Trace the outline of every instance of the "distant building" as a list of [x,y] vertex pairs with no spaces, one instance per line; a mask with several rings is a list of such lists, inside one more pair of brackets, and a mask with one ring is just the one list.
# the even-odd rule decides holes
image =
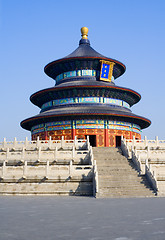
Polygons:
[[125,72],[125,66],[121,62],[104,56],[94,50],[91,46],[87,37],[88,29],[84,26],[81,30],[82,34],[82,38],[79,43],[79,47],[69,55],[46,65],[44,70],[47,75],[55,80],[55,87],[42,90],[35,93],[30,97],[31,102],[41,108],[41,112],[37,115],[22,121],[21,126],[25,129],[31,131],[32,140],[36,140],[38,135],[40,139],[47,139],[51,138],[57,140],[63,137],[67,140],[76,138],[80,139],[85,139],[88,135],[92,146],[104,147],[120,146],[122,134],[127,139],[132,139],[134,135],[136,139],[141,139],[141,130],[148,127],[151,123],[150,120],[132,113],[130,107],[137,103],[141,98],[140,94],[131,89],[120,87],[115,85],[114,81]]

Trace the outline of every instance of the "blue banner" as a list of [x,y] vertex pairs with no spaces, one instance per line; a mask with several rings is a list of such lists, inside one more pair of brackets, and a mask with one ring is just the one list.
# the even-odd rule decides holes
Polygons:
[[104,63],[102,64],[101,73],[101,78],[103,79],[107,79],[108,80],[109,73],[110,65]]
[[111,79],[113,75],[112,76],[113,72],[113,68],[115,64],[116,63],[108,61],[100,60],[101,64],[100,76],[100,80],[107,81],[111,82]]

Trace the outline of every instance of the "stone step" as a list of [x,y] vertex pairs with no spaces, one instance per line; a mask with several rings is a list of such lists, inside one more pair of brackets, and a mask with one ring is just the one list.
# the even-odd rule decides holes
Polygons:
[[106,151],[99,151],[101,150],[94,151],[93,149],[93,153],[96,154],[103,154],[116,155],[114,154],[119,155],[121,154],[122,156],[122,152],[116,151],[108,151],[110,150]]
[[121,175],[117,174],[99,174],[99,179],[103,179],[107,181],[111,179],[115,179],[120,177],[120,179],[124,179],[127,178],[128,180],[132,178],[136,178],[142,175],[137,174],[139,173],[135,171],[133,174],[126,175],[124,174]]
[[120,165],[120,163],[116,163],[116,165],[113,161],[113,164],[109,164],[109,163],[105,161],[104,163],[97,164],[97,163],[96,161],[97,166],[101,167],[105,167],[103,168],[107,167],[111,168],[112,167],[120,168],[118,167],[122,168],[120,167],[127,168],[135,169],[135,167],[134,166],[129,164],[130,163],[123,163],[123,161]]
[[113,164],[111,163],[117,164],[122,163],[126,163],[129,161],[125,159],[102,159],[104,158],[100,159],[95,159],[97,158],[93,159],[96,160],[97,164],[104,163],[105,162],[109,164]]
[[124,156],[116,154],[112,154],[114,155],[110,154],[106,153],[108,154],[95,154],[94,152],[94,157],[98,159],[101,158],[102,159],[106,158],[104,159],[124,159]]
[[109,188],[109,190],[112,189],[123,189],[130,190],[132,191],[136,189],[137,191],[137,189],[141,190],[140,189],[142,190],[151,189],[151,188],[142,184],[137,183],[137,182],[133,184],[133,183],[128,184],[120,182],[113,182],[108,185],[104,184],[99,184],[100,191],[102,189],[108,190]]
[[128,176],[138,176],[138,173],[137,172],[133,173],[131,171],[133,170],[129,169],[131,170],[126,169],[128,170],[122,169],[113,169],[109,170],[98,170],[99,175],[100,177],[104,176],[108,176],[117,175],[115,176],[119,178],[121,175],[124,179],[124,177],[129,179]]
[[99,188],[100,192],[108,193],[108,192],[110,193],[111,192],[115,193],[113,192],[131,192],[129,193],[134,192],[139,192],[137,191],[142,192],[147,192],[149,191],[150,193],[150,188],[145,187],[143,188],[139,188],[139,186],[132,187],[122,186],[114,186],[110,187],[111,186],[107,187],[101,187]]
[[116,169],[115,168],[113,169],[114,168],[110,169],[105,170],[107,169],[103,170],[105,169],[99,170],[99,169],[98,167],[98,171],[101,176],[104,175],[118,174],[119,176],[119,174],[125,176],[129,175],[127,174],[132,175],[138,175],[138,173],[136,172],[132,173],[133,169],[126,169],[120,168],[122,169]]
[[100,161],[101,162],[96,161],[97,165],[100,166],[110,166],[108,167],[115,166],[117,167],[122,166],[129,166],[133,168],[134,168],[134,165],[127,163],[129,162],[123,161],[106,161],[106,160],[102,162]]
[[106,161],[106,160],[102,162],[98,162],[96,161],[97,166],[110,166],[108,167],[113,166],[117,166],[115,167],[122,166],[131,166],[133,168],[135,167],[133,166],[132,165],[122,161],[117,161],[115,164],[115,161],[110,162],[112,161]]
[[152,191],[152,188],[145,187],[143,186],[139,187],[138,185],[128,185],[130,186],[122,185],[113,185],[110,187],[99,185],[99,191],[102,192],[114,192],[112,193],[119,191],[119,192],[122,191],[127,191],[131,192],[138,191],[143,192],[148,191],[146,192],[150,191],[148,192]]
[[96,165],[100,168],[110,168],[108,169],[112,168],[111,169],[117,168],[116,169],[118,168],[123,169],[121,168],[126,169],[130,169],[135,171],[135,168],[132,164],[131,166],[128,162],[127,164],[125,163],[118,164],[117,162],[117,164],[113,163],[114,164],[109,164],[105,162],[103,163],[105,164],[98,164]]
[[147,183],[148,182],[139,182],[135,181],[129,182],[123,181],[125,182],[115,181],[101,183],[100,181],[98,182],[99,188],[104,188],[119,187],[127,187],[128,189],[130,188],[134,188],[134,186],[136,187],[143,188],[147,188],[151,189],[150,185],[149,187]]
[[117,196],[115,197],[122,196],[126,196],[131,197],[135,196],[133,197],[138,196],[136,197],[141,196],[141,197],[144,196],[142,197],[151,196],[149,197],[153,196],[152,197],[156,195],[152,192],[150,191],[147,192],[139,191],[134,192],[130,191],[131,192],[126,191],[122,191],[118,192],[120,191],[114,192],[101,192],[100,190],[99,195],[101,197],[108,197],[106,196],[110,197]]
[[135,173],[131,172],[135,170],[131,169],[128,169],[124,168],[126,169],[120,168],[122,169],[116,168],[115,168],[107,169],[109,168],[105,169],[99,169],[98,167],[98,173],[101,175],[116,174],[123,174],[121,175],[125,174],[123,175],[131,174],[135,175],[136,174],[137,176],[137,172],[133,172]]
[[119,156],[123,156],[121,152],[112,152],[106,151],[108,152],[102,151],[103,152],[97,151],[93,151],[94,154],[99,155],[114,155],[115,157],[115,155]]
[[111,162],[114,161],[119,162],[117,161],[121,162],[121,161],[125,162],[126,161],[124,157],[123,159],[116,157],[116,158],[108,156],[108,157],[103,156],[100,156],[96,158],[95,156],[94,159],[95,160],[99,163],[100,162],[107,161]]
[[117,179],[112,179],[108,181],[104,181],[99,179],[98,178],[99,186],[104,185],[108,186],[112,186],[112,184],[125,185],[127,186],[137,184],[139,185],[140,183],[143,187],[143,185],[147,184],[147,179],[146,181],[139,179],[133,178],[135,179],[131,178],[133,179],[125,179],[115,178]]
[[104,183],[104,182],[117,181],[127,181],[125,182],[136,181],[134,180],[138,181],[142,181],[146,182],[145,181],[147,182],[147,180],[139,179],[137,175],[129,175],[126,177],[127,176],[112,175],[106,175],[100,176],[100,175],[98,176],[99,182]]
[[112,165],[113,166],[105,165],[97,165],[98,171],[100,169],[102,171],[106,170],[107,171],[112,171],[116,169],[117,170],[122,170],[126,172],[129,171],[130,173],[130,171],[134,173],[134,172],[137,173],[138,173],[132,166],[126,165],[120,166],[119,164],[118,166]]
[[119,196],[125,195],[126,197],[126,195],[129,196],[153,196],[155,195],[154,192],[150,191],[152,190],[146,191],[141,191],[143,190],[137,191],[115,191],[113,190],[112,192],[108,192],[102,191],[104,192],[100,191],[99,193],[100,197],[103,196],[103,197],[107,195],[112,196],[114,195]]
[[34,182],[32,183],[23,183],[25,182],[18,183],[17,181],[17,184],[13,183],[7,183],[9,184],[3,183],[1,183],[0,186],[0,194],[62,194],[64,193],[70,195],[92,195],[93,193],[93,186],[92,182],[68,182],[48,183],[41,183],[39,184]]
[[139,192],[141,193],[130,193],[123,192],[119,193],[97,193],[96,196],[98,198],[139,198],[150,197],[154,197],[155,195],[155,194],[151,192],[147,193]]
[[98,147],[93,147],[93,150],[97,150],[101,151],[99,150],[103,150],[107,151],[105,150],[110,151],[115,151],[119,149],[120,151],[120,148],[112,147],[99,147],[99,148],[98,150]]
[[123,166],[119,165],[117,166],[113,165],[109,166],[110,165],[97,165],[98,169],[99,171],[99,169],[103,171],[106,170],[107,171],[111,171],[117,169],[115,170],[119,169],[117,170],[121,170],[128,171],[126,170],[131,171],[129,170],[134,171],[135,171],[135,169],[128,165],[121,165]]
[[120,152],[121,154],[122,150],[121,152],[121,148],[115,148],[111,147],[109,148],[105,147],[105,148],[100,147],[99,149],[96,147],[97,148],[93,147],[93,152],[111,152],[109,153],[116,152]]
[[113,157],[109,157],[105,158],[105,156],[98,158],[97,159],[94,155],[94,159],[98,162],[105,162],[103,161],[112,162],[127,162],[128,160],[124,158],[118,158],[120,157],[117,158]]
[[124,160],[125,161],[121,160],[106,160],[98,161],[96,160],[97,165],[101,165],[99,166],[103,165],[104,166],[106,164],[110,166],[112,165],[116,166],[114,165],[119,166],[123,165],[128,166],[133,166],[131,167],[135,166],[131,164],[133,163],[129,163],[128,161]]
[[126,162],[126,159],[122,159],[110,157],[111,158],[105,158],[105,155],[104,157],[100,157],[98,158],[94,157],[94,161],[95,159],[98,163],[101,162],[107,161],[108,162]]
[[[99,178],[102,177],[100,178],[105,177],[109,177],[107,176],[113,177],[115,175],[117,180],[117,178],[120,179],[127,179],[127,176],[126,175],[122,175],[121,172],[122,171],[117,171],[105,172],[104,174],[104,171],[100,172],[98,170],[98,176]],[[131,178],[130,175],[131,171],[129,172],[127,172],[128,177],[129,175],[128,180]],[[137,177],[138,175],[137,176],[135,172],[133,175],[132,173],[132,176]]]
[[144,178],[138,175],[130,175],[126,176],[112,175],[107,175],[109,176],[105,175],[101,176],[99,174],[98,179],[100,183],[109,182],[109,183],[113,181],[124,182],[136,182],[134,181],[142,183],[148,183],[148,181],[144,176]]
[[59,190],[54,191],[50,190],[49,192],[49,190],[45,191],[31,191],[28,189],[24,191],[15,191],[17,190],[11,191],[11,190],[9,191],[5,190],[7,191],[1,191],[0,189],[0,195],[22,195],[20,194],[25,195],[58,195],[62,196],[60,195],[75,196],[93,196],[93,190],[89,191],[86,190],[82,191],[81,190],[75,191],[57,191]]
[[112,162],[114,163],[109,163],[105,161],[103,162],[97,163],[96,162],[97,166],[102,167],[117,167],[115,168],[120,167],[120,168],[123,167],[127,167],[136,168],[134,166],[126,164],[127,163],[120,162],[122,163],[118,162],[120,163],[116,163]]
[[136,176],[138,176],[136,172],[135,173],[131,173],[131,170],[125,170],[127,171],[120,169],[122,170],[114,170],[116,169],[109,171],[104,170],[106,171],[104,171],[98,170],[99,177],[108,176],[112,176],[116,175],[116,177],[120,178],[121,176],[127,178],[129,174],[130,177],[130,175],[138,177]]

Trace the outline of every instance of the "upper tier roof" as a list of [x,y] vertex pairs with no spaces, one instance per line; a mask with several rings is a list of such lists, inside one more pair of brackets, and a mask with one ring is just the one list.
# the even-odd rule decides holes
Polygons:
[[69,97],[77,97],[79,93],[79,91],[83,90],[83,91],[85,95],[86,91],[87,89],[89,95],[90,89],[94,89],[93,90],[90,96],[96,96],[97,93],[101,96],[114,98],[118,99],[123,100],[129,104],[131,106],[137,103],[141,98],[140,94],[130,89],[117,86],[112,86],[105,82],[101,82],[88,80],[89,81],[72,81],[68,82],[71,84],[62,84],[52,88],[49,88],[41,90],[33,94],[30,98],[31,102],[41,108],[43,104],[52,100],[60,98],[64,98],[65,94]]
[[66,58],[64,59],[68,58],[83,57],[94,57],[107,58],[107,57],[99,53],[93,49],[90,45],[90,41],[87,39],[81,39],[79,42],[79,47],[70,54],[63,58]]
[[100,70],[100,66],[101,66],[100,60],[104,60],[114,62],[115,64],[113,70],[113,74],[114,78],[118,78],[120,76],[124,73],[126,68],[124,64],[114,59],[104,56],[96,51],[90,46],[90,41],[86,38],[88,37],[84,38],[83,32],[82,34],[82,38],[79,43],[79,47],[70,54],[65,57],[47,64],[44,69],[45,73],[49,76],[54,79],[60,74],[68,71],[72,71],[82,69],[89,69]]

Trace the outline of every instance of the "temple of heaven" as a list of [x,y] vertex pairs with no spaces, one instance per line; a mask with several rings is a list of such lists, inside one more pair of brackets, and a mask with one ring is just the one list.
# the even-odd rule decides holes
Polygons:
[[84,139],[88,136],[92,146],[101,147],[112,147],[119,146],[121,141],[121,136],[127,139],[132,139],[134,135],[136,139],[141,139],[141,130],[148,127],[151,123],[149,119],[133,114],[130,108],[141,99],[140,94],[130,89],[117,86],[113,82],[124,73],[126,68],[124,64],[114,59],[103,56],[92,48],[88,39],[88,29],[84,26],[81,30],[82,36],[77,49],[67,56],[58,60],[53,61],[45,66],[44,70],[47,75],[55,80],[55,86],[53,87],[41,90],[30,96],[30,101],[41,109],[40,114],[21,121],[21,126],[25,129],[31,131],[32,140],[36,140],[38,136],[41,140],[46,140],[50,138],[56,140],[60,140],[64,135],[64,139],[68,140],[76,138],[78,139]]

